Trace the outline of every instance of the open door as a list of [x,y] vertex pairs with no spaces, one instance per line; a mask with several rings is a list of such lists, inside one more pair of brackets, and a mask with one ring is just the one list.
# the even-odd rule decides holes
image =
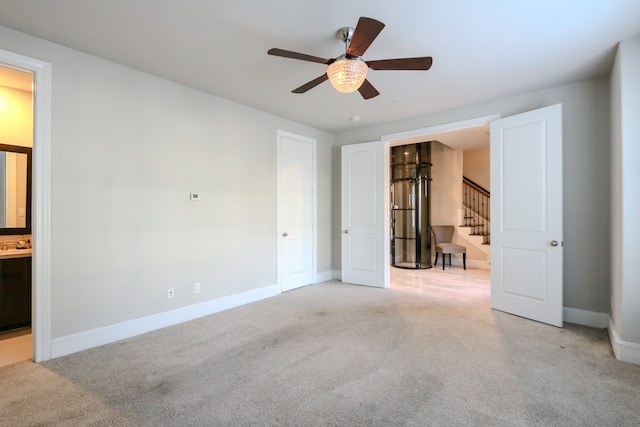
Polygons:
[[381,141],[369,143],[342,146],[342,282],[378,287],[388,287],[389,261],[387,247],[388,222],[385,214],[388,205],[385,195],[385,180],[388,175],[385,166],[385,143]]
[[491,245],[492,260],[491,271],[491,304],[492,308],[541,322],[561,327],[563,310],[562,175],[562,106],[560,104],[496,120],[491,123],[491,210],[492,214]]

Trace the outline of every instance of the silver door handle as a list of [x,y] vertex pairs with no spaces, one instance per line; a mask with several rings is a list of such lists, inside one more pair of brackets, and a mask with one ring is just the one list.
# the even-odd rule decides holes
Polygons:
[[283,237],[287,237],[288,235],[288,233],[287,232],[283,232],[282,235]]
[[347,229],[343,230],[344,235],[345,234],[348,234],[350,232],[348,231],[350,230]]
[[550,245],[554,247],[558,246],[558,241],[554,240],[553,239],[550,243]]

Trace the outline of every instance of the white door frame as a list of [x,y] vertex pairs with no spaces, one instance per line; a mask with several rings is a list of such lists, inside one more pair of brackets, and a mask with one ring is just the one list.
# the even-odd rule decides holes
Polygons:
[[[460,121],[437,125],[392,134],[382,135],[380,139],[384,145],[384,167],[387,172],[390,167],[390,160],[389,151],[390,147],[394,146],[427,141],[429,136],[447,132],[487,125],[493,120],[500,118],[500,113],[486,116]],[[386,199],[384,211],[385,230],[384,249],[387,256],[384,264],[385,288],[389,287],[390,270],[389,259],[390,247],[389,230],[390,226],[389,203],[388,197],[390,190],[390,184],[389,179],[384,179],[384,192]]]
[[394,146],[403,145],[421,142],[425,142],[430,136],[450,132],[488,125],[494,120],[501,118],[501,114],[493,114],[485,116],[459,121],[436,125],[423,128],[385,135],[381,136],[381,140],[389,142],[389,147]]
[[[501,118],[501,114],[495,114],[454,122],[436,125],[423,128],[385,135],[381,136],[381,140],[386,141],[386,152],[388,153],[390,147],[428,141],[434,135],[477,127],[489,125],[491,121]],[[385,179],[385,194],[389,194],[390,190],[390,181]],[[389,158],[388,154],[385,158],[385,168],[390,169]],[[384,248],[389,254],[390,247]],[[389,245],[389,239],[385,239],[386,244]],[[387,264],[386,269],[390,268]]]
[[33,153],[32,210],[32,232],[34,243],[32,261],[32,323],[33,359],[36,363],[51,359],[51,249],[50,202],[51,140],[51,101],[52,93],[51,64],[0,49],[0,64],[32,73],[34,84],[34,103],[33,112],[34,116]]
[[283,259],[282,240],[283,227],[282,229],[282,218],[281,205],[282,201],[281,186],[281,160],[282,138],[285,137],[311,144],[313,152],[312,167],[312,190],[313,194],[312,199],[312,222],[313,226],[312,239],[312,283],[317,283],[317,200],[317,170],[316,166],[317,160],[317,143],[316,139],[296,134],[278,129],[277,132],[277,261],[277,278],[278,286],[282,292],[283,279],[282,278],[282,264]]

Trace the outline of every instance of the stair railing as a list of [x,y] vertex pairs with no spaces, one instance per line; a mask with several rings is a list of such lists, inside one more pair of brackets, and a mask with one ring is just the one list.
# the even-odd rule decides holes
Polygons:
[[483,236],[483,244],[490,244],[490,192],[468,178],[463,177],[463,205],[464,213],[463,226],[471,228],[471,235],[476,235]]

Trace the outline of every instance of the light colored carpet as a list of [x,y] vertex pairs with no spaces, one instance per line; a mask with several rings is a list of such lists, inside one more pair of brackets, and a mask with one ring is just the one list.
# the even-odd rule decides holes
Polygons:
[[619,362],[612,355],[606,331],[570,325],[560,329],[490,310],[487,299],[461,304],[392,289],[377,289],[328,282],[291,291],[276,297],[127,340],[39,364],[24,362],[0,368],[0,423],[4,426],[42,425],[101,426],[409,426],[442,425],[569,426],[640,425],[640,366]]

